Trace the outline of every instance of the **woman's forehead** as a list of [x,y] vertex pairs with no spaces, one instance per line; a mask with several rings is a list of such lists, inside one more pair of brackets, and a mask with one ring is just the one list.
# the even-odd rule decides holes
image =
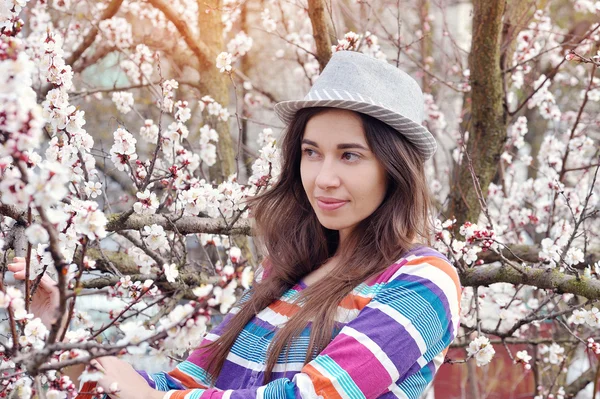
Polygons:
[[304,132],[303,139],[308,139],[314,142],[321,143],[336,143],[357,142],[366,143],[366,139],[363,126],[362,121],[359,115],[351,111],[338,109],[333,109],[325,111],[314,116],[308,121]]

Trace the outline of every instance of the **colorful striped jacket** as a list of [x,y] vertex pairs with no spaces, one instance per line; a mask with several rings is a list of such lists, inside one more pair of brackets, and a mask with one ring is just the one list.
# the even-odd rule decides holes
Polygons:
[[[447,348],[455,337],[458,325],[461,288],[456,270],[441,253],[427,247],[417,247],[389,267],[372,282],[359,284],[339,305],[337,319],[342,327],[327,347],[307,365],[303,364],[308,345],[310,326],[292,343],[287,363],[281,354],[269,384],[262,385],[268,347],[275,333],[299,308],[292,302],[306,286],[302,281],[287,291],[281,298],[259,313],[246,326],[233,346],[212,389],[206,373],[207,358],[199,350],[195,351],[172,371],[152,374],[138,371],[154,389],[167,392],[163,399],[224,399],[353,398],[418,398],[431,381],[444,359]],[[239,309],[239,305],[249,298],[250,292],[246,292],[240,301],[217,327],[206,336],[203,344],[216,339],[222,332],[228,321]]]

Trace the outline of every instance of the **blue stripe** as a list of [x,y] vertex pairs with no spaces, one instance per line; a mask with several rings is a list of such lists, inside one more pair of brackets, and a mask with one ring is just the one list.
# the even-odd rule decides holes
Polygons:
[[189,399],[200,399],[201,395],[206,391],[203,389],[195,389],[193,392],[188,394],[189,396],[190,394]]
[[405,379],[399,386],[407,395],[411,399],[420,399],[421,394],[431,381],[431,379],[429,379],[424,375],[422,373],[423,369],[418,372]]
[[211,384],[209,383],[210,379],[208,373],[201,367],[189,361],[186,360],[178,364],[176,368],[188,375],[197,379],[201,381],[202,385],[208,386]]
[[347,371],[342,368],[332,359],[327,355],[320,355],[313,361],[327,371],[341,386],[344,392],[348,394],[350,398],[366,399],[360,388],[356,385]]
[[420,283],[400,280],[393,280],[372,300],[386,304],[407,317],[413,324],[425,340],[427,346],[430,347],[439,341],[448,329],[449,321],[446,316],[446,310],[440,298],[424,285]]

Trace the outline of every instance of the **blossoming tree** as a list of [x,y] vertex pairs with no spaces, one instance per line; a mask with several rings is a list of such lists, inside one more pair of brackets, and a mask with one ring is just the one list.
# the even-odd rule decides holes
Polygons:
[[[425,92],[426,124],[441,145],[437,156],[426,165],[436,206],[434,246],[456,264],[463,286],[461,330],[454,346],[465,351],[446,360],[470,371],[469,397],[480,397],[476,367],[491,367],[496,350],[505,351],[516,367],[532,374],[535,398],[575,396],[597,391],[599,342],[600,254],[598,211],[600,152],[600,80],[595,73],[600,64],[600,2],[582,0],[553,2],[474,0],[472,5],[416,0],[400,6],[398,1],[343,1],[159,0],[108,0],[91,3],[68,0],[0,0],[0,237],[2,277],[0,281],[1,343],[0,396],[73,398],[78,388],[60,370],[105,355],[140,354],[180,356],[199,343],[213,315],[227,312],[242,289],[250,285],[259,258],[251,239],[249,213],[244,201],[276,182],[279,171],[277,141],[279,130],[271,111],[274,102],[307,90],[335,51],[360,51],[398,65],[418,78]],[[89,295],[106,300],[110,308],[103,320],[93,318],[78,305]],[[24,258],[25,267],[14,275],[5,269],[15,255]],[[51,309],[39,300],[43,291],[56,286]],[[572,364],[582,364],[582,373],[569,377],[565,371]],[[99,379],[99,374],[89,366],[82,379]],[[470,31],[455,22],[471,19]]]

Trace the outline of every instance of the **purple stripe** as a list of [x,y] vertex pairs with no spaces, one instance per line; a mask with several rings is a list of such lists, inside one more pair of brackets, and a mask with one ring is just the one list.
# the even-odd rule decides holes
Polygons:
[[139,374],[145,379],[148,384],[152,389],[156,389],[156,385],[154,381],[153,380],[149,378],[149,376],[147,372],[142,370],[136,370],[138,374]]
[[[396,320],[378,309],[371,308],[367,306],[361,312],[361,316],[349,323],[351,327],[367,336],[377,344],[381,348],[386,348],[386,354],[398,369],[400,375],[403,375],[409,365],[422,356],[418,346],[402,325]],[[399,340],[400,337],[404,337],[404,340]],[[377,323],[372,322],[377,319]]]
[[215,382],[215,387],[221,389],[238,389],[250,387],[255,385],[262,386],[262,377],[260,383],[261,384],[252,383],[251,370],[226,360],[219,376]]
[[256,398],[257,396],[256,390],[257,392],[258,387],[249,387],[241,391],[233,391],[231,395],[231,399],[241,399]]
[[210,331],[213,334],[217,335],[221,335],[228,322],[233,318],[234,314],[228,313],[223,319],[217,326]]
[[[264,371],[257,371],[255,372],[242,366],[236,364],[229,360],[226,360],[221,373],[217,379],[215,386],[221,389],[239,389],[253,387],[258,387],[263,385]],[[271,376],[271,381],[280,378],[287,378],[291,380],[299,371],[289,370],[283,372],[273,372]]]
[[436,372],[434,363],[435,362],[431,361],[424,367],[427,367],[429,370],[433,378],[434,377],[435,377]]

